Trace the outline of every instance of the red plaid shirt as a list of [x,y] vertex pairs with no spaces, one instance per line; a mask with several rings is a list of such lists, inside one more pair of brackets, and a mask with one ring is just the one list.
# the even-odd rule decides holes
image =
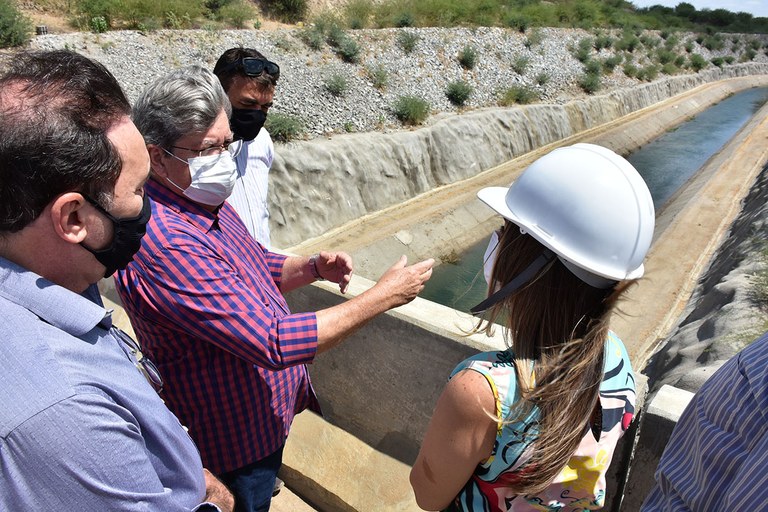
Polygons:
[[232,207],[225,202],[216,215],[149,180],[145,189],[152,201],[152,215],[141,249],[127,268],[116,275],[117,289],[142,346],[158,366],[165,383],[162,395],[170,409],[177,415],[199,447],[204,465],[215,473],[232,471],[271,455],[284,444],[294,415],[306,408],[319,409],[305,364],[313,360],[317,347],[317,322],[315,313],[291,314],[279,288],[284,256],[269,252],[253,239]]

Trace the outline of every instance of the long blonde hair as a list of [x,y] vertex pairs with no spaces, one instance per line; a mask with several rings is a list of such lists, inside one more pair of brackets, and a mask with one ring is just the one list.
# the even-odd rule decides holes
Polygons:
[[[534,442],[532,459],[520,473],[512,489],[519,494],[532,494],[545,489],[573,455],[589,426],[592,413],[598,401],[600,384],[603,379],[604,349],[608,334],[608,319],[619,297],[632,282],[624,281],[607,290],[589,286],[569,271],[556,257],[525,285],[510,296],[490,308],[474,331],[491,332],[496,321],[503,326],[505,338],[513,351],[521,400],[513,409],[514,414],[522,415],[535,405],[538,409],[539,434]],[[499,241],[497,258],[493,268],[490,290],[502,287],[518,275],[543,252],[544,246],[528,234],[522,234],[516,225],[507,222]],[[515,421],[514,417],[503,420]]]

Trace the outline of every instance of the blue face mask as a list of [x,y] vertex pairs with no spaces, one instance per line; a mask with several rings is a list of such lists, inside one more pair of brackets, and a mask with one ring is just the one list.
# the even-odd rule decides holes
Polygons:
[[146,228],[151,216],[151,205],[148,196],[144,194],[142,210],[137,216],[128,218],[118,219],[104,209],[90,197],[84,195],[83,197],[111,221],[113,228],[113,239],[109,246],[100,250],[90,249],[81,242],[81,246],[91,253],[106,269],[104,277],[109,277],[117,270],[122,270],[132,261],[133,257],[139,250],[141,246],[141,240],[146,232]]

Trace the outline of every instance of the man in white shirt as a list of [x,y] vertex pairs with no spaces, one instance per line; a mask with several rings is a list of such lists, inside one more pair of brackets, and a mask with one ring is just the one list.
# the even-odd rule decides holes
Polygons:
[[269,109],[272,105],[275,87],[280,73],[278,65],[268,60],[260,53],[254,49],[238,47],[227,50],[219,58],[213,71],[220,81],[232,105],[231,127],[236,139],[242,140],[243,146],[236,159],[238,178],[233,192],[228,200],[242,219],[251,235],[265,247],[270,250],[269,214],[267,197],[268,189],[268,174],[274,158],[274,146],[269,134],[263,127]]

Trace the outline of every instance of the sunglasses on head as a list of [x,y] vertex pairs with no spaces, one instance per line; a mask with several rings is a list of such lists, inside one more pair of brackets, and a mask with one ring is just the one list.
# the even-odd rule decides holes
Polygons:
[[225,69],[225,71],[230,71],[236,69],[242,69],[247,76],[254,77],[259,76],[264,72],[275,80],[279,79],[280,71],[279,66],[275,63],[268,60],[252,57],[244,57],[229,64]]

